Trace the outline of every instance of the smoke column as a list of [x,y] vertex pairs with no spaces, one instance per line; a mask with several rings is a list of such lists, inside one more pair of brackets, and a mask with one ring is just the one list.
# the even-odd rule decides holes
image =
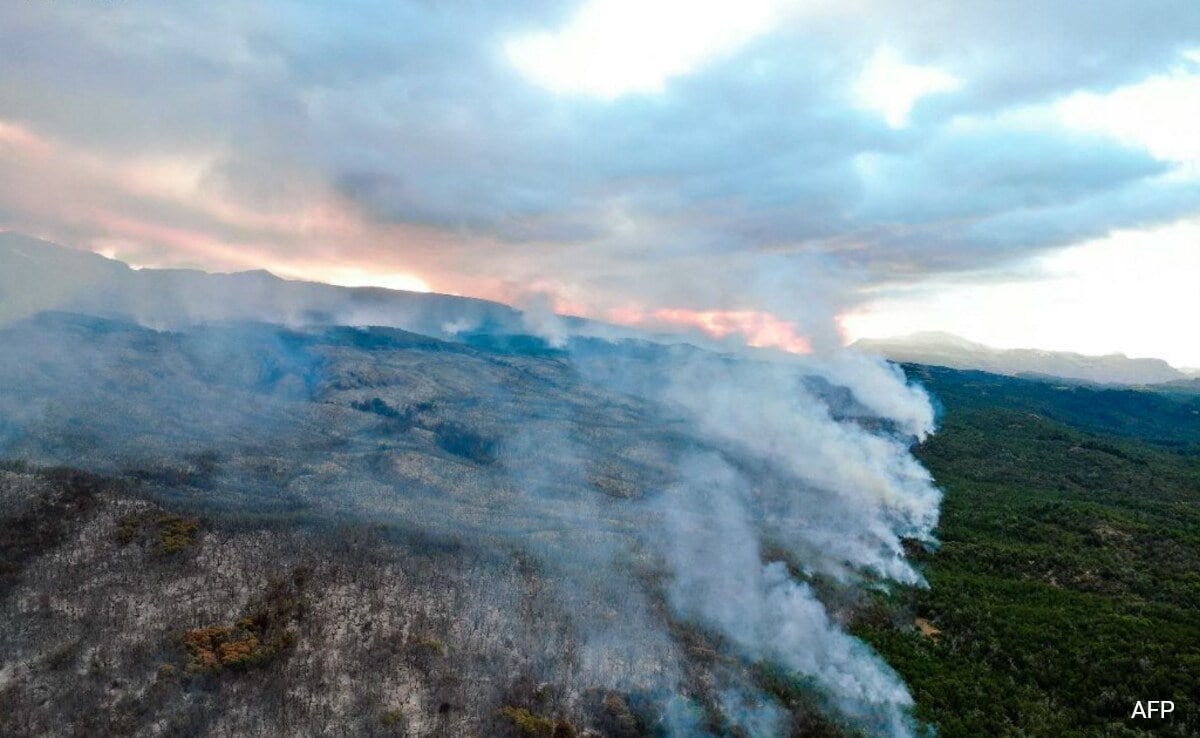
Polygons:
[[[931,541],[941,499],[928,474],[911,455],[909,446],[932,431],[932,413],[927,397],[895,368],[869,357],[850,354],[786,363],[744,362],[693,351],[653,368],[652,376],[641,376],[627,364],[619,372],[622,388],[653,397],[665,407],[680,411],[718,451],[686,454],[679,459],[677,480],[655,498],[657,524],[644,529],[644,539],[666,561],[673,577],[669,589],[670,604],[677,616],[719,632],[749,660],[773,663],[814,681],[844,714],[875,733],[902,736],[912,733],[907,711],[913,701],[899,677],[866,646],[840,629],[806,583],[794,579],[783,562],[764,560],[766,546],[785,551],[810,574],[826,574],[846,583],[885,580],[917,585],[923,580],[904,559],[901,537]],[[835,386],[841,375],[851,396],[840,409],[808,389],[814,375]],[[770,734],[760,713],[741,722],[747,732]]]

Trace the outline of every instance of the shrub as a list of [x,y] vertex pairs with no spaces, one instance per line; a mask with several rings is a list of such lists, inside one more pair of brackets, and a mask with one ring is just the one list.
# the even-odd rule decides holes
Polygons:
[[548,717],[536,715],[527,709],[510,706],[505,706],[500,711],[501,715],[509,719],[520,734],[532,738],[575,738],[577,734],[574,727],[568,722],[564,720],[556,721]]
[[135,515],[122,517],[114,533],[114,538],[120,546],[125,546],[133,541],[141,524],[140,518]]
[[59,670],[64,669],[73,663],[75,659],[78,642],[73,642],[54,651],[47,656],[45,662],[48,668],[52,670]]
[[493,440],[482,435],[463,425],[453,422],[444,422],[439,424],[433,429],[436,434],[437,443],[444,451],[483,464],[495,462],[498,444]]
[[431,638],[423,638],[417,641],[415,645],[420,649],[429,651],[438,655],[445,655],[447,649],[444,643],[440,639],[429,637]]
[[229,626],[214,626],[189,630],[184,635],[182,641],[187,653],[187,670],[192,673],[215,673],[227,667],[246,667],[266,662],[294,645],[296,636],[289,628],[292,622],[301,619],[303,612],[303,602],[299,586],[307,576],[307,572],[297,571],[291,582],[281,578],[271,578],[264,596],[247,606],[248,613]]
[[158,522],[158,552],[165,554],[172,554],[184,550],[194,542],[199,530],[199,521],[176,515],[167,515],[161,517]]
[[551,719],[535,715],[527,709],[506,706],[499,711],[501,715],[511,720],[521,735],[550,738],[553,734],[554,724]]
[[400,709],[392,709],[384,712],[381,717],[381,722],[386,726],[392,726],[403,725],[405,721],[403,711]]
[[220,645],[226,642],[234,628],[218,626],[194,629],[185,632],[183,639],[183,643],[188,654],[187,670],[191,672],[204,672],[219,671],[222,665],[218,652]]

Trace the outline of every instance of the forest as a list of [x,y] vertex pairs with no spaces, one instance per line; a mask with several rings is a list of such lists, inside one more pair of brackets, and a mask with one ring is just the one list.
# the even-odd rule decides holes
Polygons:
[[[915,551],[930,586],[881,596],[859,613],[855,631],[875,646],[913,689],[917,715],[945,738],[991,735],[1084,736],[1182,736],[1200,733],[1200,457],[1197,453],[1200,394],[1066,385],[911,365],[907,372],[930,390],[943,406],[940,431],[919,449],[919,455],[945,491],[937,551]],[[1136,700],[1174,700],[1177,711],[1167,719],[1130,719]]]

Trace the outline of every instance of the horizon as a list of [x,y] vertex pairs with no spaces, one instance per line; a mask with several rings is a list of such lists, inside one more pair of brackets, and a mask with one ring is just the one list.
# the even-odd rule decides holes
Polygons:
[[[1042,347],[1024,346],[1000,347],[979,342],[962,335],[940,330],[919,330],[910,333],[885,336],[865,336],[846,342],[842,348],[852,348],[865,345],[869,347],[874,343],[902,343],[915,339],[936,338],[969,343],[972,347],[992,351],[1032,351],[1066,355],[1074,355],[1089,359],[1118,358],[1134,361],[1160,361],[1188,376],[1200,375],[1200,368],[1173,364],[1162,357],[1129,355],[1118,351],[1105,354],[1089,354]],[[11,235],[35,240],[48,245],[94,255],[121,264],[135,272],[145,271],[181,270],[210,275],[224,276],[261,273],[281,281],[323,285],[351,289],[373,289],[471,299],[487,299],[455,293],[372,284],[344,284],[280,275],[263,268],[226,271],[209,271],[202,268],[188,267],[170,268],[134,265],[115,257],[66,244],[60,244],[42,237],[0,229],[0,235]],[[702,330],[684,328],[681,332],[673,334],[639,331],[635,327],[630,329],[644,336],[646,340],[677,339],[682,341],[720,338]],[[602,324],[606,322],[584,316],[567,314],[556,314],[564,318],[579,318]],[[775,346],[746,346],[751,349],[781,350],[792,353]],[[499,301],[491,301],[497,304],[524,311],[518,306]],[[609,325],[624,327],[616,322]]]
[[482,9],[412,4],[326,9],[284,2],[269,15],[222,4],[188,9],[116,4],[22,3],[0,9],[0,58],[12,81],[0,91],[0,163],[20,175],[0,184],[0,227],[75,245],[137,266],[218,271],[265,269],[284,278],[472,296],[651,330],[692,330],[792,352],[938,329],[995,347],[1160,357],[1175,366],[1199,366],[1200,191],[1200,8],[1166,1],[1158,9],[964,5],[947,8],[884,2],[848,6],[766,0],[737,4],[585,0]]

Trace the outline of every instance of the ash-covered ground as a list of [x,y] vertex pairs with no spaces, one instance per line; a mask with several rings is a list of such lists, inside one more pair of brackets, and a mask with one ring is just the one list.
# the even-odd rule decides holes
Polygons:
[[908,691],[892,670],[841,626],[863,588],[921,581],[904,559],[905,544],[931,538],[939,495],[908,449],[932,428],[932,413],[924,394],[883,363],[854,355],[776,364],[645,342],[574,338],[557,349],[532,336],[470,334],[451,343],[391,328],[301,327],[240,322],[156,331],[127,321],[44,312],[0,331],[0,454],[15,463],[0,481],[5,530],[19,531],[5,545],[0,654],[0,732],[15,735],[571,735],[800,735],[843,732],[906,736],[914,731]]

